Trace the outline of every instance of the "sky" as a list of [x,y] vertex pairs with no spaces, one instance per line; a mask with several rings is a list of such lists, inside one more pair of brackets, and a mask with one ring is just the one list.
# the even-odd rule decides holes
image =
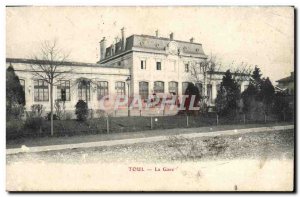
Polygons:
[[82,62],[95,63],[99,60],[99,41],[105,36],[109,46],[118,35],[120,39],[122,26],[126,28],[126,36],[137,34],[155,35],[155,31],[159,29],[159,35],[163,37],[169,37],[170,32],[174,32],[174,39],[188,41],[191,37],[195,37],[195,42],[202,43],[204,51],[207,55],[213,54],[222,64],[221,70],[229,68],[232,64],[237,65],[242,63],[252,66],[257,65],[262,71],[264,77],[269,77],[274,84],[276,80],[290,75],[294,68],[294,11],[292,7],[6,7],[6,57],[13,58],[32,58],[39,50],[42,42],[57,40],[59,45],[66,53],[70,53],[69,60]]

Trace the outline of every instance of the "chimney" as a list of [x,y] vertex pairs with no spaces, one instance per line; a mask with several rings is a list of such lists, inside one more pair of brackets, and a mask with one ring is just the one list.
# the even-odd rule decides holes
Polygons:
[[194,42],[194,38],[193,37],[190,39],[190,43],[193,43]]
[[159,35],[159,31],[157,29],[155,32],[156,37],[160,36]]
[[173,31],[170,35],[170,40],[173,40],[174,39],[174,35]]
[[125,50],[126,48],[126,37],[125,32],[125,28],[124,26],[121,30],[122,42],[122,49]]
[[106,40],[104,36],[103,38],[100,42],[100,61],[104,59],[105,59],[106,45]]
[[115,37],[115,45],[117,43],[119,39],[118,37],[119,36]]

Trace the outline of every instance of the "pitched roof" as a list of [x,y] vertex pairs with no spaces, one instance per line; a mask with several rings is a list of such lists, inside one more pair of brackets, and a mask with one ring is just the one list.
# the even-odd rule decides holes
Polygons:
[[278,80],[275,82],[294,82],[294,77],[292,76],[288,76],[290,77],[286,77]]
[[[101,66],[101,64],[93,63],[91,63],[77,62],[71,61],[66,61],[62,62],[55,62],[58,64],[62,66],[70,66],[87,67],[93,67],[110,68],[115,68],[113,67],[104,66],[106,67]],[[49,61],[43,60],[30,59],[20,58],[6,58],[6,62],[9,63],[15,63],[32,64],[49,64]],[[124,69],[122,68],[117,68],[120,69]]]
[[[154,50],[160,52],[164,52],[166,48],[171,41],[175,41],[178,45],[178,50],[182,53],[190,55],[195,55],[200,56],[204,58],[206,58],[206,56],[200,43],[193,43],[184,41],[176,40],[170,40],[169,38],[159,37],[147,35],[138,35],[134,34],[129,37],[126,38],[126,48],[122,50],[122,40],[121,40],[114,45],[112,45],[106,48],[105,59],[103,60],[105,60],[118,55],[127,51],[133,50],[134,48]],[[114,50],[113,56],[112,54],[112,50]]]
[[[12,63],[16,63],[33,64],[45,64],[49,63],[49,61],[43,60],[30,59],[20,58],[6,58],[6,62]],[[57,62],[58,64],[72,66],[95,66],[99,67],[100,66],[99,64],[91,63],[75,62],[70,61],[66,61],[64,62]]]
[[[224,71],[207,71],[208,74],[220,75],[224,75],[227,73]],[[250,74],[244,73],[233,73],[235,72],[231,73],[233,76],[250,76]]]

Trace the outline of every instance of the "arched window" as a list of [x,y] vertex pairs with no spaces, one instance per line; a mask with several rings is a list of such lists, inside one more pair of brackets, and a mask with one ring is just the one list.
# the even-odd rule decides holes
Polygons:
[[154,84],[154,93],[164,93],[164,82],[160,81],[155,81]]
[[[70,81],[68,80],[60,80],[59,82],[58,80],[57,91],[57,99],[59,100],[70,101]],[[63,99],[63,95],[65,95],[64,97]]]
[[48,83],[44,80],[40,79],[38,80],[34,80],[34,101],[49,101],[49,94]]
[[176,93],[174,94],[178,95],[178,83],[174,81],[170,81],[172,82],[169,82],[169,93]]
[[106,81],[98,81],[97,84],[97,99],[100,100],[105,96],[108,95],[108,82]]
[[86,101],[86,98],[89,102],[90,100],[90,82],[85,80],[78,83],[78,100],[82,100]]
[[191,82],[183,82],[182,85],[182,94],[184,95],[189,83]]
[[149,87],[148,82],[141,81],[143,82],[139,82],[139,95],[140,95],[142,99],[144,99],[148,98],[149,91]]
[[118,82],[115,82],[115,90],[117,95],[125,95],[125,82],[120,81],[116,81]]

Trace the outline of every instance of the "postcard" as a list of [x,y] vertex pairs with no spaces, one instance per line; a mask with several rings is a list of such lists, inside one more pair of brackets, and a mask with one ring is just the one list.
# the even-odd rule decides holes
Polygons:
[[6,6],[6,191],[11,192],[38,191],[83,191],[108,192],[119,191],[142,192],[183,191],[206,192],[277,191],[294,192],[295,105],[294,34],[295,7],[290,6],[248,6],[243,7],[227,6],[204,7],[198,6],[139,6],[125,7],[77,6]]

